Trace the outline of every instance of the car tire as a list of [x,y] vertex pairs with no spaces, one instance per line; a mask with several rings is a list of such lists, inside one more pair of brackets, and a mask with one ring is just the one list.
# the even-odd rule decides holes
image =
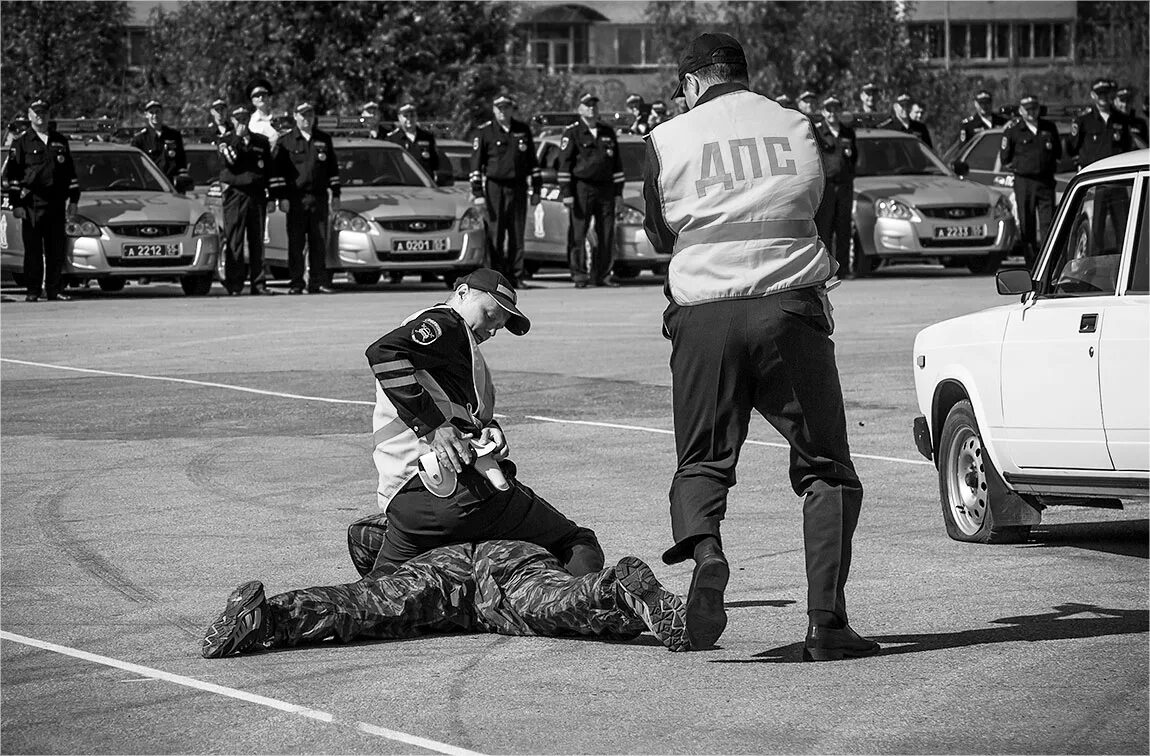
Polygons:
[[950,409],[942,428],[938,445],[939,453],[938,465],[940,500],[944,524],[949,537],[960,542],[983,543],[1018,543],[1026,540],[1030,530],[1030,525],[996,526],[991,498],[1004,489],[999,475],[990,458],[986,455],[971,402],[965,399],[958,402]]
[[1001,265],[1002,259],[1002,253],[997,252],[981,257],[966,260],[966,268],[974,275],[991,275],[995,273]]
[[637,277],[640,273],[639,269],[631,265],[616,263],[613,267],[613,273],[616,278],[623,279],[632,279]]
[[97,283],[101,291],[106,292],[117,292],[122,291],[125,287],[126,279],[120,278],[97,278]]
[[874,272],[881,265],[882,259],[877,256],[867,254],[861,243],[861,239],[856,231],[851,238],[851,248],[850,253],[854,270],[855,277],[864,277]]
[[192,296],[205,296],[210,292],[213,282],[213,274],[204,274],[188,275],[180,278],[180,284],[185,295]]
[[360,272],[354,272],[350,274],[355,284],[362,286],[372,286],[378,283],[381,278],[381,271],[364,271]]

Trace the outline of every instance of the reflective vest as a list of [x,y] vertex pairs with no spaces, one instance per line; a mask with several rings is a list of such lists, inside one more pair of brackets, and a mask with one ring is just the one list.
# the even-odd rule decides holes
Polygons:
[[[418,458],[430,448],[398,415],[397,410],[377,379],[376,383],[376,402],[373,414],[373,439],[375,446],[373,457],[379,475],[377,502],[381,509],[386,509],[390,502],[401,489],[418,474]],[[494,415],[495,392],[488,367],[469,328],[465,328],[469,338],[474,394],[478,404],[456,402],[459,397],[450,397],[431,374],[424,370],[415,370],[415,380],[430,394],[439,409],[449,421],[456,420],[472,426],[477,430],[490,424]],[[434,309],[450,309],[444,304],[414,313],[403,321],[405,325]]]
[[688,305],[730,298],[757,297],[776,292],[820,284],[832,275],[837,267],[817,235],[814,219],[823,192],[824,176],[818,148],[807,116],[747,90],[737,90],[703,102],[685,114],[661,124],[648,136],[659,162],[658,191],[666,225],[675,236],[668,276],[668,289],[676,304]]

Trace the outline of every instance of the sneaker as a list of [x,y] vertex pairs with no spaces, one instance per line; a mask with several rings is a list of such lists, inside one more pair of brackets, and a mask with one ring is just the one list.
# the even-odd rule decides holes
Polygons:
[[680,598],[666,590],[659,582],[649,566],[637,557],[629,556],[622,559],[615,568],[619,597],[647,626],[656,637],[671,651],[685,651],[691,648],[687,637],[684,605]]
[[245,651],[255,643],[263,626],[267,620],[266,602],[263,584],[257,580],[240,585],[229,596],[224,610],[208,629],[202,641],[201,653],[204,658],[218,658]]

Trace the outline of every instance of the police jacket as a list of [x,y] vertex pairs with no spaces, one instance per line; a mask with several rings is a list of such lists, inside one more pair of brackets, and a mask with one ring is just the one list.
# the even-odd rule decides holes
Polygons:
[[435,137],[427,130],[417,127],[414,141],[409,139],[406,133],[398,127],[387,135],[386,140],[401,146],[419,162],[421,166],[431,174],[433,178],[437,178],[439,167],[439,159]]
[[475,132],[470,167],[470,182],[474,196],[483,196],[483,178],[504,183],[516,183],[522,185],[530,176],[532,192],[538,194],[542,187],[541,173],[536,161],[535,147],[531,133],[527,124],[512,118],[506,131],[495,121],[484,122]]
[[1000,160],[1004,169],[1012,170],[1016,176],[1038,179],[1049,182],[1053,181],[1058,161],[1061,156],[1061,143],[1057,128],[1053,122],[1040,118],[1036,122],[1036,133],[1031,131],[1022,118],[1015,118],[1004,130],[1000,148]]
[[1108,121],[1103,119],[1097,108],[1091,107],[1073,121],[1067,146],[1069,155],[1078,157],[1080,167],[1084,167],[1102,158],[1132,150],[1134,146],[1128,118],[1114,109],[1110,112]]
[[622,196],[625,178],[616,134],[612,128],[600,122],[596,123],[596,134],[581,120],[568,127],[562,134],[558,167],[558,180],[561,198],[573,197],[573,182],[613,186],[615,196]]
[[[272,150],[268,139],[261,134],[249,132],[242,137],[233,132],[218,139],[218,146],[222,159],[220,179],[227,187],[261,199],[265,197],[272,171]],[[276,179],[277,189],[283,179]]]
[[80,188],[67,137],[54,130],[48,132],[47,143],[43,142],[31,127],[10,144],[8,159],[4,168],[4,183],[11,193],[13,206],[24,206],[44,204],[55,204],[66,199],[71,202],[79,202]]
[[627,130],[630,134],[643,135],[649,133],[651,127],[648,122],[651,111],[651,107],[642,107],[640,111],[639,115],[635,117],[632,123]]
[[988,128],[1005,125],[1006,120],[1003,116],[993,113],[989,115],[989,123],[976,113],[969,116],[960,123],[959,138],[960,143],[965,143],[977,133]]
[[326,199],[328,190],[335,197],[339,197],[341,186],[337,156],[330,135],[317,128],[313,129],[310,141],[305,137],[297,126],[278,140],[273,155],[274,175],[270,183],[272,197],[276,199],[297,197],[301,195],[321,196]]
[[1137,115],[1133,116],[1127,116],[1132,135],[1139,138],[1145,143],[1148,139],[1148,129],[1149,125],[1147,119]]
[[819,148],[808,117],[748,90],[745,84],[731,82],[710,86],[690,111],[662,124],[648,136],[644,174],[645,230],[657,253],[672,253],[667,280],[668,295],[680,306],[724,299],[756,297],[786,290],[823,284],[832,273],[832,261],[817,235],[814,218],[823,194],[824,180]]
[[898,118],[892,117],[880,124],[878,128],[889,129],[910,134],[916,136],[927,145],[928,149],[933,147],[929,131],[923,123],[914,120],[910,120],[904,125]]
[[828,182],[842,184],[853,183],[858,157],[855,131],[852,127],[840,124],[837,138],[825,120],[821,120],[814,125],[815,136],[821,150],[825,175]]
[[493,420],[495,393],[490,373],[473,333],[461,316],[448,306],[439,305],[413,314],[402,325],[367,347],[366,356],[376,378],[376,402],[373,417],[374,460],[379,474],[378,503],[384,509],[403,486],[418,474],[418,457],[429,449],[423,439],[449,421],[465,433],[477,434],[485,427],[496,425]]
[[145,152],[169,179],[173,179],[179,174],[187,174],[187,163],[182,136],[178,131],[164,124],[158,133],[149,127],[140,130],[130,141],[133,146]]

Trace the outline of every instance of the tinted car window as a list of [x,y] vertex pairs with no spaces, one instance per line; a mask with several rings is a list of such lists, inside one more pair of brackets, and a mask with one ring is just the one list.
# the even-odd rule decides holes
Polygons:
[[81,192],[100,191],[152,191],[159,192],[172,191],[170,185],[143,155],[135,152],[86,150],[73,152],[73,157]]
[[200,186],[210,184],[218,180],[221,168],[219,152],[215,148],[208,150],[197,149],[186,151],[189,172],[195,184]]
[[1001,144],[1001,134],[996,133],[992,134],[981,134],[975,136],[976,141],[965,159],[971,170],[994,171],[998,169],[998,161]]
[[454,179],[463,179],[468,177],[469,173],[469,163],[471,154],[470,150],[464,151],[450,150],[441,148],[439,152],[441,171],[448,166]]
[[1133,178],[1117,178],[1113,180],[1079,187],[1072,198],[1052,251],[1051,263],[1047,268],[1041,291],[1051,296],[1107,296],[1116,292],[1133,186]]
[[339,163],[341,182],[343,186],[396,186],[427,187],[432,186],[425,174],[403,150],[366,147],[341,147],[337,152]]
[[946,171],[918,138],[906,138],[860,138],[857,143],[859,156],[856,172],[856,176],[923,175],[947,175]]

